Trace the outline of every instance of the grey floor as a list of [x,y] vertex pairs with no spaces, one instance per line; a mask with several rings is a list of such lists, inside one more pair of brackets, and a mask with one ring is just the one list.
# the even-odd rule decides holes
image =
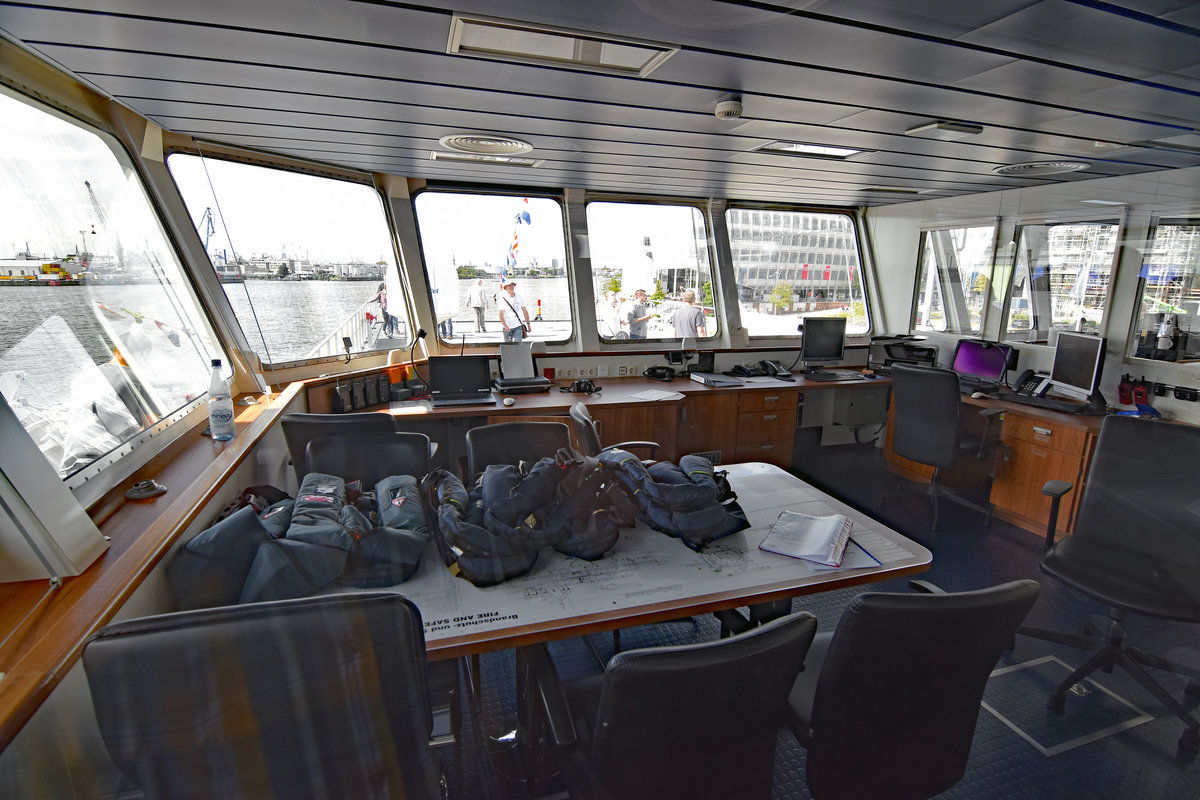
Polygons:
[[[1068,698],[1068,713],[1059,716],[1044,707],[1048,690],[1086,657],[1081,651],[1019,636],[1015,648],[1003,657],[986,690],[966,777],[941,797],[983,800],[990,798],[1200,798],[1200,760],[1179,759],[1176,746],[1183,724],[1119,669],[1110,674],[1098,673],[1086,684],[1087,692]],[[930,531],[928,499],[917,495],[890,501],[880,510],[877,497],[900,482],[884,469],[878,450],[867,444],[820,448],[798,455],[798,474],[928,547],[935,554],[932,569],[922,577],[950,591],[972,589],[1022,577],[1036,578],[1043,589],[1027,625],[1076,632],[1091,614],[1104,612],[1104,608],[1038,572],[1041,538],[998,520],[985,528],[978,513],[946,503],[938,532]],[[483,658],[483,704],[478,720],[469,719],[467,740],[447,761],[452,798],[512,797],[511,786],[495,773],[480,749],[478,731],[510,728],[515,709],[512,651],[490,654]],[[1135,619],[1129,625],[1130,638],[1148,650],[1200,668],[1200,626]],[[717,637],[716,619],[706,616],[672,623],[623,631],[622,648],[693,642]],[[552,644],[551,652],[564,679],[598,672],[613,649],[609,635],[593,635],[588,643],[578,639]],[[778,741],[772,797],[787,800],[809,798],[804,779],[804,752],[790,733],[782,732]],[[816,614],[822,630],[832,629],[846,604],[861,588],[797,598],[792,608]],[[1156,671],[1152,672],[1176,697],[1182,697],[1186,680]],[[906,578],[870,586],[870,590],[907,591]],[[1200,701],[1188,700],[1189,707],[1200,714]]]

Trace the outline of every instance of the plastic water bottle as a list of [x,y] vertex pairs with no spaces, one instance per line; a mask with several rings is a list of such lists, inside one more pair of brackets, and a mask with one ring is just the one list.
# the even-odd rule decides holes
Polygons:
[[226,441],[233,438],[235,432],[234,411],[228,383],[223,378],[221,372],[221,359],[213,359],[208,401],[209,427],[211,438],[218,441]]

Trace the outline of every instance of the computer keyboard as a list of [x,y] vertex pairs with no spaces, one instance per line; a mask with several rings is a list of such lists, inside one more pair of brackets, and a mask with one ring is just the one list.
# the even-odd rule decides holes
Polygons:
[[819,371],[804,373],[800,376],[807,380],[818,381],[832,381],[863,380],[864,376],[860,373],[847,370],[823,370]]
[[1025,395],[1013,393],[994,394],[996,399],[1008,402],[1049,409],[1065,413],[1082,413],[1087,410],[1087,405],[1073,400]]
[[495,405],[497,401],[491,394],[470,393],[466,394],[444,395],[431,398],[431,405],[435,407],[460,406],[473,405]]

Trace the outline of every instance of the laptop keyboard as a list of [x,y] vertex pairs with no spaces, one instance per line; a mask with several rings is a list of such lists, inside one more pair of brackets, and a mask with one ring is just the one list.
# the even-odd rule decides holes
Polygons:
[[431,398],[431,404],[435,407],[475,405],[496,405],[496,400],[490,392],[471,392],[467,393],[445,393],[437,395]]

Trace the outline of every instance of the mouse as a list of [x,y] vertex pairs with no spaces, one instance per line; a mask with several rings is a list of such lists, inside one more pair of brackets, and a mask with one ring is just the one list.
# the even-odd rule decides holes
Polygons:
[[515,404],[515,399],[511,397],[507,397],[503,399],[503,405],[507,406],[511,406]]
[[986,392],[976,391],[971,394],[971,397],[976,399],[979,398],[985,398],[989,396]]

